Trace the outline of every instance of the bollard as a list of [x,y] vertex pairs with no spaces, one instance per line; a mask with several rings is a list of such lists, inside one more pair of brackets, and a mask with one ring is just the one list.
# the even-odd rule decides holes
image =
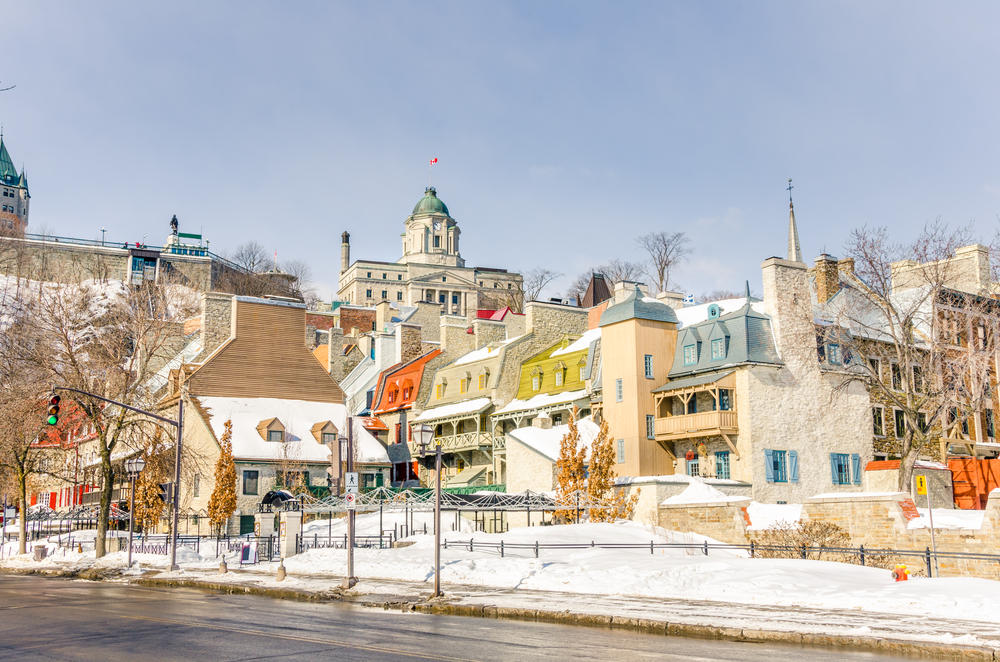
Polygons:
[[863,544],[862,543],[859,547],[860,553],[860,562],[861,566],[866,566],[865,552]]
[[537,559],[539,555],[539,544],[537,540],[535,542],[534,548],[535,558]]
[[750,558],[754,558],[755,550],[755,544],[753,540],[751,540],[750,543],[749,548]]
[[504,558],[505,554],[504,553],[504,542],[502,539],[500,542],[500,552],[501,558]]
[[283,581],[286,577],[286,570],[283,564],[283,560],[282,560],[277,570],[276,575],[276,581]]
[[925,558],[926,562],[927,574],[928,578],[933,577],[932,571],[931,558],[931,552],[929,546],[926,550]]
[[654,554],[654,541],[651,540],[650,544],[650,548],[651,554]]
[[228,567],[226,562],[224,558],[223,558],[220,564],[218,574],[223,575],[221,574],[226,574],[228,571]]
[[704,555],[708,556],[709,555],[709,551],[708,544],[707,540],[705,541],[704,542]]

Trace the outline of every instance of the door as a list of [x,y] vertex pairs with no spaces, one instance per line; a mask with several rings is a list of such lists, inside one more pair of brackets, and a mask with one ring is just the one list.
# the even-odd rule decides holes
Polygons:
[[240,515],[240,524],[239,533],[240,535],[251,534],[254,532],[255,517],[252,515]]

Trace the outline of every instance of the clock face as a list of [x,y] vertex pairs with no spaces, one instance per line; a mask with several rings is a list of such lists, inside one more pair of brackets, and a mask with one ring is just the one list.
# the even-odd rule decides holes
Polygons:
[[441,224],[439,221],[435,221],[433,224],[434,229],[436,230],[440,230],[441,228]]

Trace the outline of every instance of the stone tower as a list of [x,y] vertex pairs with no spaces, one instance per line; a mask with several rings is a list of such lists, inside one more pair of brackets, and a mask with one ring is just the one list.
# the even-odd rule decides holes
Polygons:
[[28,189],[26,174],[23,168],[20,174],[16,171],[0,132],[0,231],[23,233],[28,223],[30,197]]
[[418,263],[456,267],[465,267],[465,260],[460,256],[459,245],[460,230],[455,220],[450,215],[447,206],[439,199],[435,188],[427,187],[423,198],[418,202],[404,224],[405,230],[402,236],[403,257],[397,262],[402,263]]

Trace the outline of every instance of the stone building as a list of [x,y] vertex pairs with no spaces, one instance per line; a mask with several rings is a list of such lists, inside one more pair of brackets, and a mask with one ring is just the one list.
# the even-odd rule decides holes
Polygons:
[[18,173],[9,154],[0,131],[0,231],[17,235],[23,234],[28,223],[30,199],[25,169]]
[[[501,269],[467,266],[460,252],[460,229],[443,201],[438,198],[436,190],[431,186],[406,219],[402,236],[402,257],[394,263],[366,260],[350,261],[350,235],[345,231],[342,236],[341,264],[339,298],[351,304],[369,306],[384,300],[413,306],[420,302],[436,303],[444,314],[471,315],[488,299],[509,300],[521,307],[522,280],[520,275]],[[502,293],[502,297],[490,295]]]

